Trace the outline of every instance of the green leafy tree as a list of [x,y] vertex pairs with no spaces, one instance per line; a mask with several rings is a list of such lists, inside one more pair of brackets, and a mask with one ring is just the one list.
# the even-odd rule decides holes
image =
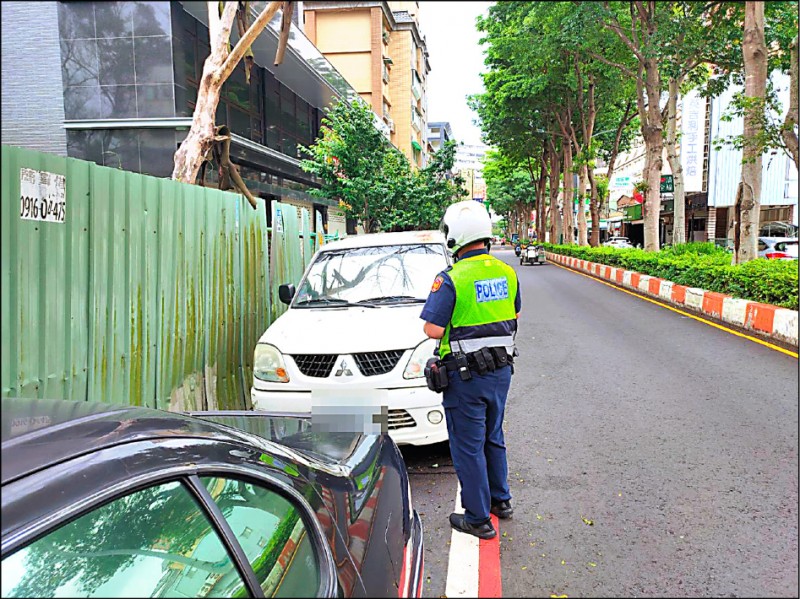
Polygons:
[[300,152],[308,157],[300,162],[303,169],[318,176],[322,183],[322,188],[309,190],[314,196],[337,200],[346,215],[360,221],[367,232],[379,231],[379,218],[392,198],[401,191],[387,188],[388,184],[406,185],[404,180],[384,178],[384,166],[393,167],[391,158],[387,165],[388,142],[373,124],[374,115],[366,104],[358,100],[351,102],[342,100],[334,103],[323,120],[319,138],[310,147],[300,146]]
[[358,100],[351,103],[344,101],[336,102],[323,120],[320,137],[309,147],[301,147],[301,151],[308,157],[301,162],[303,169],[318,176],[323,187],[309,191],[314,196],[337,200],[346,215],[360,221],[367,232],[407,230],[437,228],[447,206],[464,193],[460,177],[450,177],[455,157],[455,142],[448,142],[432,156],[430,164],[421,170],[413,169],[406,157],[389,143],[374,125],[374,113],[362,102]]
[[[483,172],[487,188],[487,203],[494,212],[503,217],[508,224],[507,230],[511,233],[516,233],[521,237],[527,237],[527,231],[529,223],[528,215],[530,208],[534,204],[536,197],[536,189],[531,183],[526,166],[514,161],[498,151],[491,151],[487,153]],[[521,211],[520,205],[524,207]]]

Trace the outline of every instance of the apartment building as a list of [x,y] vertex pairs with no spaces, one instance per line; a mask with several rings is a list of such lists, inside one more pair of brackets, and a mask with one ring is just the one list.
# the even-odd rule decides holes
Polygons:
[[426,140],[432,152],[438,151],[443,146],[445,142],[453,140],[453,134],[450,122],[438,122],[428,122],[427,127],[427,136]]
[[305,33],[325,57],[371,107],[389,129],[391,142],[404,153],[412,164],[421,169],[427,162],[425,134],[427,130],[427,76],[430,70],[426,41],[419,28],[419,2],[394,2],[366,1],[362,2],[304,1],[303,6]]

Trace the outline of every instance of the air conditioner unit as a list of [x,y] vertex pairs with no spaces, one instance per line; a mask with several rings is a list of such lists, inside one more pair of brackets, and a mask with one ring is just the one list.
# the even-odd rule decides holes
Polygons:
[[395,132],[395,125],[393,119],[387,115],[384,118],[391,132]]

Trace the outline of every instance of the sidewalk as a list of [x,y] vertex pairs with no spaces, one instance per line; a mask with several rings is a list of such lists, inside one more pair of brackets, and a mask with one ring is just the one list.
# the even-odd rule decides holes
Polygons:
[[735,298],[731,296],[698,288],[687,287],[656,277],[558,254],[547,252],[548,260],[588,274],[676,306],[687,309],[734,326],[743,328],[794,347],[798,347],[798,312],[770,304],[766,304]]

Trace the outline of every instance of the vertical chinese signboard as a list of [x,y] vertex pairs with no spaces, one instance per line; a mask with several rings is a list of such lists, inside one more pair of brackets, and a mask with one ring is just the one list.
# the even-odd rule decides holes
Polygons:
[[695,89],[684,95],[682,107],[681,144],[681,162],[683,170],[685,192],[698,192],[703,191],[702,185],[703,181],[703,162],[705,139],[706,99],[701,97]]

